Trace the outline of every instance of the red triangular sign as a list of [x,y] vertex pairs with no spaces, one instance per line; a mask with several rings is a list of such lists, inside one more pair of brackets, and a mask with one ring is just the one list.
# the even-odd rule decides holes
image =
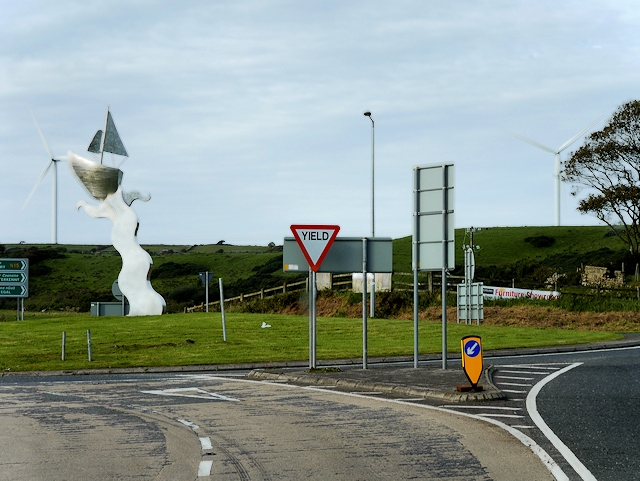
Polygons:
[[291,225],[291,229],[312,271],[317,272],[321,264],[329,250],[341,227],[334,225]]

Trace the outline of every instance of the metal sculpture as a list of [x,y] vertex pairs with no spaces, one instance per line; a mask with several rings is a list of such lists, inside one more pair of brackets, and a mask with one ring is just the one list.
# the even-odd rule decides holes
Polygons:
[[104,151],[127,157],[128,155],[121,141],[108,108],[104,132],[99,130],[94,137],[88,150],[95,153],[100,153],[100,163],[83,158],[69,151],[68,162],[72,173],[94,199],[102,202],[98,206],[93,206],[82,200],[77,203],[76,209],[83,208],[88,215],[95,218],[106,218],[112,221],[114,225],[111,234],[112,244],[121,256],[123,264],[118,279],[119,288],[130,304],[129,316],[154,315],[162,314],[166,308],[166,304],[162,296],[153,289],[149,280],[152,262],[150,255],[138,244],[136,236],[139,224],[136,214],[131,205],[134,200],[150,201],[150,195],[143,196],[139,191],[124,192],[120,185],[123,174],[119,168],[106,166],[102,162]]

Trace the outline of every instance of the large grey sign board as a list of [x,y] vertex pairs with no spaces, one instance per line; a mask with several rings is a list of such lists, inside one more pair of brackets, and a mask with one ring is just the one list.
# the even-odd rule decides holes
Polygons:
[[[330,248],[317,272],[322,273],[350,273],[363,271],[363,253],[362,238],[354,237],[337,237]],[[367,238],[367,262],[366,266],[367,272],[388,273],[393,271],[392,257],[393,253],[392,238]],[[283,248],[283,272],[308,272],[309,265],[303,253],[294,237],[285,237]]]
[[26,258],[21,258],[13,259],[5,258],[0,260],[0,297],[10,297],[23,298],[28,297],[28,288],[29,260]]
[[[414,232],[413,241],[417,246],[417,253],[414,249],[413,263],[417,263],[417,270],[424,271],[436,271],[444,268],[451,269],[455,267],[454,185],[454,164],[436,164],[414,167]],[[443,265],[445,260],[445,248],[446,250],[446,265]]]

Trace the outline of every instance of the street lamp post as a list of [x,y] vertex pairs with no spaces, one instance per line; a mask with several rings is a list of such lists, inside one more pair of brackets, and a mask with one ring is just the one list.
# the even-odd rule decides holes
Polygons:
[[[371,134],[371,238],[375,237],[375,226],[374,207],[375,203],[374,190],[374,181],[375,177],[374,172],[374,121],[371,112],[367,110],[363,112],[363,115],[369,117],[372,123]],[[374,272],[371,287],[370,317],[375,317],[375,274]],[[368,281],[364,278],[363,279],[363,284]]]

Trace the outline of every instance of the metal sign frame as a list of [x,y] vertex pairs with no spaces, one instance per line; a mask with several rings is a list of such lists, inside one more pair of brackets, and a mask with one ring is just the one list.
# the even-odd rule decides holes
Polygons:
[[[316,273],[347,273],[362,272],[365,279],[367,272],[389,273],[393,271],[393,244],[391,238],[360,238],[350,237],[340,238],[336,237],[326,253],[322,262],[318,267],[317,272],[312,270],[298,240],[290,238],[284,238],[283,249],[283,271],[300,273],[308,269],[310,282],[309,287],[310,298],[309,307],[309,320],[310,324],[309,337],[309,360],[311,369],[316,368]],[[366,282],[363,282],[363,369],[367,369],[367,312],[366,301],[367,295]]]
[[447,276],[448,270],[455,268],[454,184],[454,163],[443,163],[413,167],[413,185],[414,205],[413,214],[412,265],[414,273],[414,367],[418,368],[418,320],[419,314],[418,271],[423,270],[430,271],[441,270],[442,274],[442,369],[447,369],[447,316],[446,312]]

